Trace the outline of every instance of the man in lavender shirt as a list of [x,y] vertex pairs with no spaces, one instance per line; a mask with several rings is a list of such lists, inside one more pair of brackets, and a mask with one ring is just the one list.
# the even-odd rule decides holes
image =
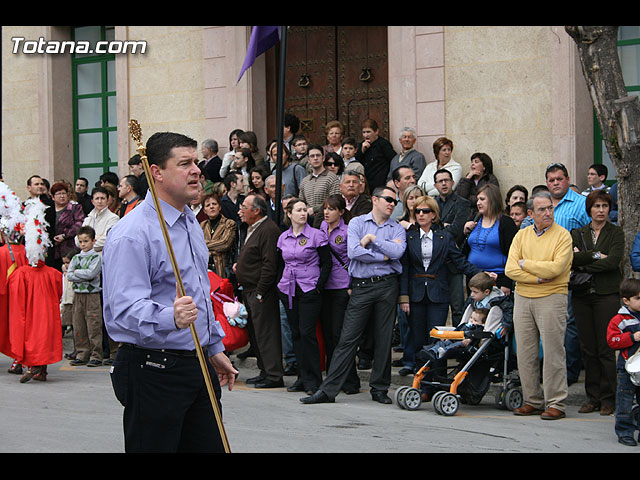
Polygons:
[[391,345],[398,293],[398,277],[402,270],[400,260],[406,248],[405,229],[390,217],[398,200],[395,191],[387,187],[377,187],[372,194],[373,208],[370,213],[354,218],[349,222],[347,239],[352,292],[345,314],[342,334],[333,354],[327,376],[319,388],[313,395],[301,398],[301,402],[307,404],[334,402],[344,383],[354,362],[358,345],[369,321],[373,321],[373,333],[375,337],[375,348],[370,383],[372,400],[385,404],[393,403],[387,394],[391,378]]
[[115,394],[124,407],[124,438],[126,452],[224,452],[224,447],[196,353],[189,325],[194,324],[204,353],[209,357],[209,370],[216,397],[219,401],[222,387],[227,383],[231,391],[237,372],[225,354],[222,340],[224,333],[213,313],[207,272],[208,252],[202,231],[188,205],[198,194],[197,142],[183,135],[168,132],[155,134],[149,138],[146,148],[151,172],[178,265],[187,295],[178,298],[175,278],[151,194],[110,230],[103,251],[103,292],[105,325],[111,339],[121,344],[111,370],[111,378]]

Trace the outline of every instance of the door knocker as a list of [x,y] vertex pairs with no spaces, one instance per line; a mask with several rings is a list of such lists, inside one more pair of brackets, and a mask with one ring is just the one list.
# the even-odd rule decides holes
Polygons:
[[363,82],[368,82],[372,80],[371,68],[369,67],[363,67],[359,76],[359,80]]
[[302,74],[298,82],[298,86],[302,88],[308,88],[310,85],[310,75],[305,73],[306,74]]

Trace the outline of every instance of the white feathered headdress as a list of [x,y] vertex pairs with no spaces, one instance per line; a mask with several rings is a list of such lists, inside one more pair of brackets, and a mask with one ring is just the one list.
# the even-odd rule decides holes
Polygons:
[[24,229],[25,241],[25,251],[28,261],[32,266],[36,266],[39,261],[44,261],[48,247],[52,245],[49,235],[46,233],[46,229],[49,225],[45,218],[44,213],[47,207],[37,198],[26,200],[24,209],[26,218]]
[[20,200],[10,187],[4,182],[0,181],[0,228],[9,238],[13,242],[17,242],[22,234],[23,226],[26,218],[24,214],[22,205]]

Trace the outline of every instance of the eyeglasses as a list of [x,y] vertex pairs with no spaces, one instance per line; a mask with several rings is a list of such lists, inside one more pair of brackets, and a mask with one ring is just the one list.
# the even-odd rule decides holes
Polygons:
[[389,203],[394,203],[392,204],[397,205],[398,201],[397,199],[389,196],[382,196],[378,195],[375,197],[383,199]]
[[415,208],[414,211],[416,215],[419,214],[425,214],[432,213],[433,211],[433,209],[429,208]]

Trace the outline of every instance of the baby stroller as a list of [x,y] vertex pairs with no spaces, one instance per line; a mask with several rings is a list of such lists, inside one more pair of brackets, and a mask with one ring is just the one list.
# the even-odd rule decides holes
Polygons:
[[[459,340],[467,338],[479,340],[473,352],[465,351],[456,358],[458,365],[432,369],[429,380],[424,380],[431,369],[432,359],[428,359],[415,375],[412,385],[400,387],[395,394],[395,403],[400,408],[408,410],[417,410],[421,406],[423,389],[436,390],[431,399],[435,412],[441,415],[454,416],[458,412],[461,403],[479,404],[492,383],[500,383],[501,387],[497,392],[495,401],[498,408],[512,410],[523,405],[523,397],[519,379],[515,371],[515,359],[511,359],[510,348],[511,336],[508,332],[505,337],[501,325],[501,314],[494,311],[494,306],[490,311],[485,323],[484,329],[464,332],[456,331],[454,327],[436,327],[429,333],[432,338]],[[466,323],[471,313],[471,307],[468,307],[461,321]],[[416,356],[420,360],[425,358],[421,354],[425,348]]]

